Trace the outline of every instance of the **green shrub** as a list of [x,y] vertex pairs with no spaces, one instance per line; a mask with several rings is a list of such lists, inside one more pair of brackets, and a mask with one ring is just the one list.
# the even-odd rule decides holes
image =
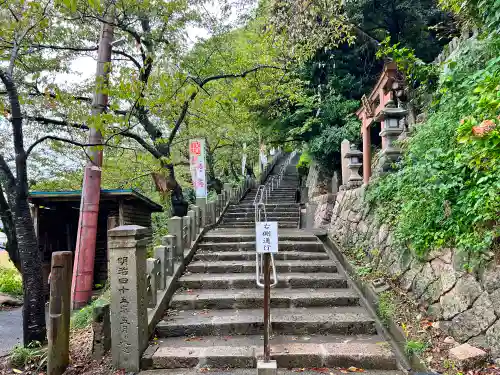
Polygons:
[[22,278],[17,269],[13,268],[6,268],[0,267],[0,292],[12,295],[22,295],[23,293]]
[[500,113],[500,37],[477,42],[464,49],[455,62],[449,63],[447,72],[442,74],[439,89],[435,95],[434,104],[426,123],[417,126],[415,133],[403,146],[405,151],[402,161],[395,172],[377,179],[369,186],[366,196],[367,201],[374,206],[378,218],[393,225],[396,239],[400,245],[407,246],[420,256],[424,256],[433,249],[444,247],[456,247],[470,256],[470,265],[476,266],[483,260],[499,236],[498,215],[500,208],[500,123],[498,117]]
[[389,291],[380,294],[377,306],[377,314],[381,320],[383,324],[387,326],[389,322],[393,317],[395,313],[396,309],[396,305],[394,299],[394,295]]
[[46,361],[47,357],[47,353],[46,348],[42,348],[41,343],[36,341],[34,341],[25,347],[21,345],[16,345],[10,353],[9,357],[9,361],[12,367],[22,368],[29,364],[35,364],[38,371],[45,366]]
[[405,349],[407,356],[411,356],[415,355],[419,356],[420,355],[427,349],[428,345],[419,341],[411,341],[411,340],[406,342]]
[[71,317],[71,329],[80,329],[88,327],[92,322],[92,316],[94,307],[102,306],[110,302],[110,294],[109,290],[105,290],[103,294],[99,297],[91,302],[90,304],[75,312],[73,314]]
[[311,162],[311,157],[307,151],[303,151],[298,162],[296,167],[299,174],[299,175],[303,176],[307,176]]

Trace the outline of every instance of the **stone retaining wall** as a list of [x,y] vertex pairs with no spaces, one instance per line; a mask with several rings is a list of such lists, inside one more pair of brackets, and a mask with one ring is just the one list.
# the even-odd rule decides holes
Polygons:
[[461,343],[467,342],[477,347],[490,348],[495,356],[500,356],[500,267],[492,262],[488,268],[476,273],[468,273],[463,269],[464,260],[462,255],[452,249],[431,252],[425,261],[417,259],[408,248],[401,248],[395,242],[390,228],[386,224],[379,225],[363,199],[364,187],[352,190],[339,191],[337,195],[327,194],[315,197],[311,200],[317,205],[314,217],[314,227],[327,229],[329,236],[345,249],[362,249],[372,261],[374,269],[394,279],[417,300],[426,308],[429,316],[440,323],[440,327],[457,341]]

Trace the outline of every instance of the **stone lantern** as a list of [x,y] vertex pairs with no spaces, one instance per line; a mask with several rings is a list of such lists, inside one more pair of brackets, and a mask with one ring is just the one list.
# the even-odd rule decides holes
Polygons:
[[403,128],[400,124],[402,119],[407,115],[408,111],[402,108],[396,106],[393,100],[389,100],[384,109],[380,113],[376,120],[382,122],[382,130],[380,134],[385,140],[385,148],[382,150],[381,155],[383,160],[382,165],[383,172],[389,170],[392,164],[398,160],[401,155],[401,151],[399,147],[395,146],[394,143],[397,139],[399,135],[403,132]]
[[363,181],[362,177],[359,174],[359,170],[362,166],[362,157],[363,153],[361,151],[357,150],[355,145],[351,143],[350,149],[345,155],[345,157],[348,161],[348,167],[350,171],[349,178],[347,184],[348,189],[356,188],[362,185]]

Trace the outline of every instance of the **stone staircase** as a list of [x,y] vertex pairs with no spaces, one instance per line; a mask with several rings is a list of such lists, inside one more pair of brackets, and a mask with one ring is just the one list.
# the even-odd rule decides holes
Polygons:
[[[270,221],[278,221],[279,228],[298,228],[300,221],[300,207],[295,198],[298,185],[298,176],[295,165],[289,165],[286,169],[285,174],[279,187],[275,188],[268,197],[266,206],[267,218]],[[258,189],[258,186],[249,191],[249,192],[238,204],[229,206],[228,210],[218,228],[254,228],[255,224],[255,215],[253,203]],[[268,180],[277,175],[281,165],[279,163],[272,171]]]
[[[263,291],[255,285],[255,238],[251,190],[248,197],[227,212],[222,224],[205,235],[192,261],[179,281],[179,288],[172,298],[169,308],[164,318],[156,327],[156,336],[143,356],[142,366],[153,370],[144,372],[144,375],[177,374],[190,375],[208,371],[212,374],[225,373],[244,375],[255,374],[256,362],[263,357]],[[352,366],[364,369],[366,374],[389,375],[399,374],[395,355],[384,338],[378,335],[374,319],[360,303],[359,297],[351,287],[345,275],[315,235],[298,229],[298,205],[294,203],[296,177],[291,170],[289,177],[269,203],[268,216],[282,223],[294,223],[294,228],[279,227],[279,252],[275,258],[279,284],[271,292],[271,319],[272,323],[271,358],[277,361],[279,374],[292,375],[291,368],[298,368],[305,374],[313,374],[312,368],[329,368],[328,373],[337,374]]]

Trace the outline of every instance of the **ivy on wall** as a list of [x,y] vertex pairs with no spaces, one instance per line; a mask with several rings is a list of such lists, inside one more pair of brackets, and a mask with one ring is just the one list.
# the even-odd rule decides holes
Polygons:
[[380,219],[391,223],[394,227],[397,240],[413,249],[417,255],[424,256],[434,248],[455,247],[470,255],[468,267],[476,265],[489,256],[488,251],[499,250],[500,184],[500,66],[500,38],[493,35],[482,40],[464,46],[455,61],[447,64],[447,69],[443,69],[427,122],[417,127],[415,134],[403,144],[404,155],[395,172],[378,178],[370,185],[366,195],[367,201],[374,206],[376,214]]

